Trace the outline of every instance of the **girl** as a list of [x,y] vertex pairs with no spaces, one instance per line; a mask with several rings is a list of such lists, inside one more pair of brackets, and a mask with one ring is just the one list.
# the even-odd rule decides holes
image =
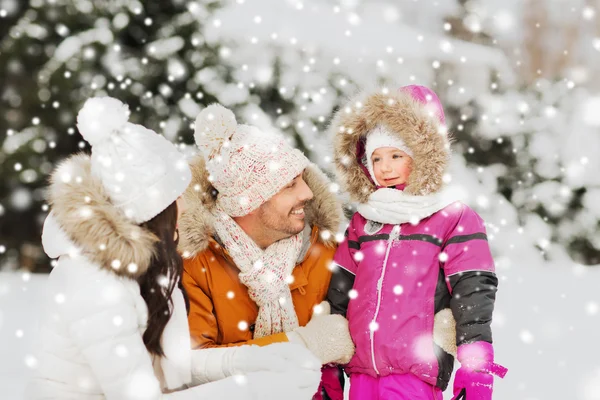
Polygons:
[[[76,155],[63,162],[52,175],[48,198],[52,209],[44,225],[42,239],[46,254],[59,260],[49,277],[38,370],[28,389],[27,397],[33,399],[229,399],[280,398],[285,395],[297,399],[309,399],[319,385],[320,364],[307,349],[289,344],[274,345],[263,348],[248,346],[236,348],[191,351],[184,293],[181,288],[182,260],[176,251],[178,238],[177,221],[182,210],[180,197],[190,182],[191,174],[185,159],[169,141],[142,126],[128,123],[128,107],[113,98],[94,98],[87,101],[78,116],[78,129],[92,147],[92,155]],[[238,379],[226,377],[253,372]],[[215,380],[202,386],[190,387]]]
[[497,281],[483,221],[472,209],[459,202],[453,202],[441,193],[443,178],[449,159],[449,141],[445,131],[445,118],[440,102],[434,92],[422,86],[409,86],[391,94],[374,94],[353,101],[339,111],[334,120],[335,162],[342,182],[359,206],[346,231],[346,239],[337,250],[333,263],[338,266],[330,285],[328,299],[335,313],[347,314],[356,352],[346,369],[350,376],[350,399],[441,399],[452,373],[455,350],[461,365],[454,380],[454,396],[471,400],[491,399],[493,374],[503,376],[507,370],[493,363],[491,324]]

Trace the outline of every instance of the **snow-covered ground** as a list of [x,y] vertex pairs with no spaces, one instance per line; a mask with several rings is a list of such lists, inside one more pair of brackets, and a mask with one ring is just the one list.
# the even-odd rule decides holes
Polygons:
[[[597,339],[600,326],[600,291],[597,286],[600,281],[600,268],[572,267],[554,267],[547,265],[517,265],[498,269],[498,274],[501,280],[494,322],[494,335],[497,361],[510,369],[504,380],[496,380],[495,399],[526,400],[595,400],[600,399],[600,346]],[[21,399],[26,381],[35,366],[33,347],[36,339],[41,297],[46,276],[17,273],[0,273],[0,397],[4,400]],[[445,398],[450,400],[451,394],[448,389]]]
[[43,292],[47,275],[23,273],[0,273],[0,398],[4,400],[17,400],[23,398],[23,393],[26,382],[36,364],[33,350],[33,346],[38,334],[38,326]]

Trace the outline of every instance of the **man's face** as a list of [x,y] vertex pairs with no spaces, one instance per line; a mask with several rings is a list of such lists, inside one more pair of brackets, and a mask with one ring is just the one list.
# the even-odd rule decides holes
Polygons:
[[304,229],[305,223],[305,216],[304,207],[307,202],[313,198],[313,193],[303,179],[302,174],[295,178],[268,201],[261,205],[257,211],[257,216],[264,230],[264,233],[275,241],[283,239],[299,233]]

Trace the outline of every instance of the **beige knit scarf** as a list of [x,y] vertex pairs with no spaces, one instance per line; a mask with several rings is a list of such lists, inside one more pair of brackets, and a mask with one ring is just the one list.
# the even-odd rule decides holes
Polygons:
[[255,243],[230,216],[217,206],[214,212],[215,220],[215,229],[220,241],[234,261],[240,272],[239,276],[240,280],[248,289],[250,297],[259,307],[258,317],[255,324],[254,339],[278,333],[291,331],[299,326],[289,287],[289,279],[295,266],[302,247],[303,237],[302,232],[298,234],[276,242],[263,251]]

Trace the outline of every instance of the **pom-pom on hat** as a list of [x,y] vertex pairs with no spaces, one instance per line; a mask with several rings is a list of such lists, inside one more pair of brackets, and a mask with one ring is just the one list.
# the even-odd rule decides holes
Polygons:
[[191,180],[191,173],[184,156],[167,139],[140,125],[129,123],[129,107],[116,99],[109,97],[96,97],[87,100],[77,117],[77,126],[82,136],[92,146],[91,163],[92,173],[100,179],[113,205],[122,210],[126,217],[138,224],[148,221],[164,210],[184,192]]
[[210,181],[218,192],[217,203],[229,216],[236,217],[247,215],[272,197],[297,176],[301,174],[309,164],[309,160],[299,150],[291,148],[282,135],[264,132],[255,127],[247,125],[238,125],[232,111],[218,104],[213,104],[201,111],[195,122],[195,140],[205,159]]

